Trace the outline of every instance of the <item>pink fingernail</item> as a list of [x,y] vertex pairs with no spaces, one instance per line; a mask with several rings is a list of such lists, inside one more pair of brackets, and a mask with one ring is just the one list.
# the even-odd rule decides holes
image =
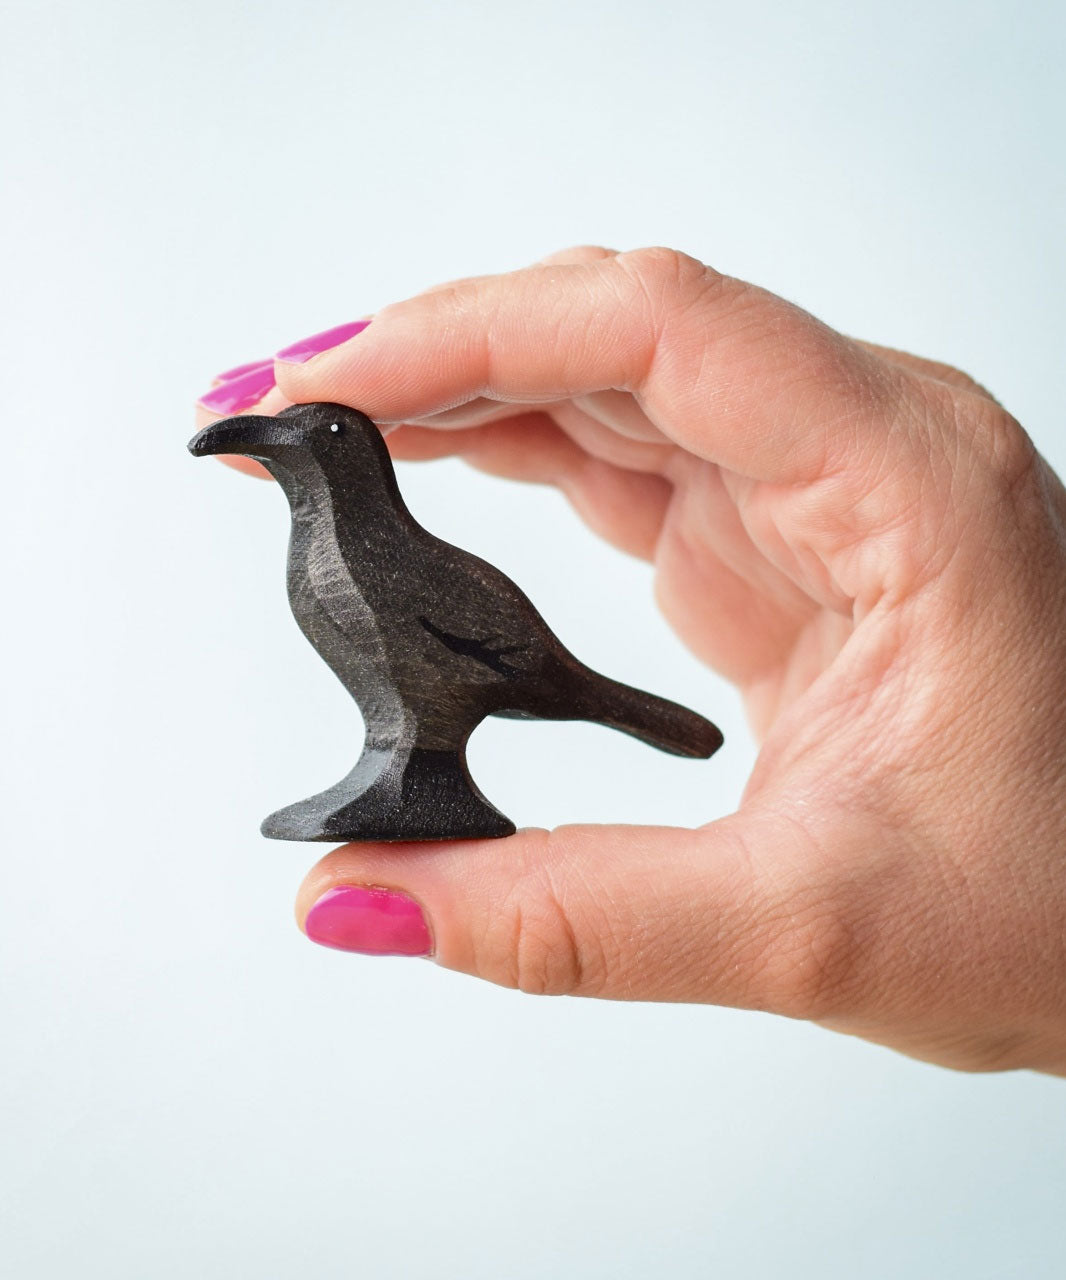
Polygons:
[[368,319],[342,324],[294,343],[277,352],[276,359],[290,363],[303,363],[320,353],[341,344],[364,330],[371,323]]
[[329,890],[316,901],[306,917],[305,932],[310,940],[326,947],[371,955],[428,956],[432,950],[431,938],[422,910],[413,899],[395,890],[352,886],[341,886]]
[[216,374],[213,381],[217,383],[230,381],[243,375],[272,365],[273,361],[269,358],[246,363]]
[[257,403],[270,390],[276,385],[272,362],[268,362],[207,391],[199,399],[199,404],[212,412],[223,414],[239,413]]

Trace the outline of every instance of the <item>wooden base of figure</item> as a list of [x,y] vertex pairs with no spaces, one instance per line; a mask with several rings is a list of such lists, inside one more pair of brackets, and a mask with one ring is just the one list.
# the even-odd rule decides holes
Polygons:
[[514,834],[516,826],[484,797],[469,774],[464,753],[421,749],[391,751],[367,747],[354,769],[344,779],[325,791],[272,813],[261,825],[262,834],[273,839],[304,841],[413,841],[494,838]]

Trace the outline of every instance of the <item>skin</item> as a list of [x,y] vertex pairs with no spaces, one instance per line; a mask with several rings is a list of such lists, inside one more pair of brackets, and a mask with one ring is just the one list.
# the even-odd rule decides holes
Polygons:
[[393,886],[423,905],[439,964],[529,992],[725,1004],[811,1020],[942,1065],[969,1070],[1028,1068],[1066,1076],[1066,494],[1016,421],[976,382],[952,367],[845,338],[785,301],[673,251],[575,249],[518,272],[452,283],[379,311],[366,332],[302,365],[276,364],[278,387],[256,409],[270,412],[291,401],[339,400],[390,426],[389,449],[403,460],[455,454],[490,473],[559,486],[594,532],[654,565],[658,603],[686,645],[740,688],[761,750],[738,812],[700,828],[579,826],[518,832],[507,851],[477,841],[428,846],[351,845],[333,851],[312,869],[298,895],[298,921],[325,890],[344,884]]

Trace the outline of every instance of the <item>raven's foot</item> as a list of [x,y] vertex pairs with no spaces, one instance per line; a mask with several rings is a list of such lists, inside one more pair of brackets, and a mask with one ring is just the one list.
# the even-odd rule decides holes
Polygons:
[[406,752],[367,748],[352,772],[330,789],[271,814],[262,824],[262,833],[269,838],[302,841],[412,841],[489,838],[512,835],[516,827],[482,795],[468,773],[463,753],[416,748]]

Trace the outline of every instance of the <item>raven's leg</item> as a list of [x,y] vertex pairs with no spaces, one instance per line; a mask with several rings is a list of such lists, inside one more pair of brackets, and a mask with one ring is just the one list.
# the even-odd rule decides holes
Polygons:
[[262,833],[270,838],[307,841],[404,841],[499,837],[513,834],[516,827],[483,796],[468,772],[465,755],[465,736],[459,744],[442,748],[436,738],[427,739],[416,731],[414,742],[403,746],[372,745],[370,739],[353,771],[326,791],[271,814],[262,825]]

